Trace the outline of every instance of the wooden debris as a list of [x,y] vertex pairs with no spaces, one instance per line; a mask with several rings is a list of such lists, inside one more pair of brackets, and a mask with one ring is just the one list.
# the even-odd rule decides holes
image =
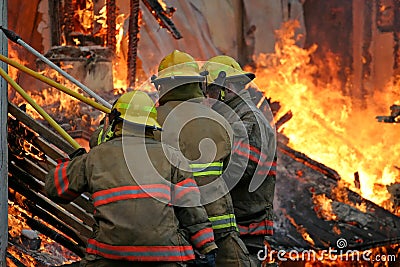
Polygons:
[[[29,116],[23,111],[11,103],[9,106],[9,127],[16,127],[10,129],[9,148],[9,188],[15,191],[13,194],[9,194],[9,199],[30,213],[20,214],[31,228],[40,232],[81,257],[84,255],[84,250],[86,246],[87,240],[91,235],[94,222],[92,213],[94,209],[90,196],[83,194],[72,203],[65,205],[60,205],[56,204],[47,198],[44,189],[45,176],[48,170],[56,165],[56,159],[67,157],[74,149],[70,144],[66,142],[59,136]],[[32,147],[36,148],[32,151],[26,151],[33,148]],[[41,218],[36,220],[34,217]]]
[[169,8],[168,12],[163,9],[163,8],[157,0],[142,0],[145,5],[149,10],[154,17],[155,17],[162,28],[166,28],[173,36],[176,39],[181,39],[182,37],[181,33],[178,30],[170,18],[170,17],[174,10],[173,8]]

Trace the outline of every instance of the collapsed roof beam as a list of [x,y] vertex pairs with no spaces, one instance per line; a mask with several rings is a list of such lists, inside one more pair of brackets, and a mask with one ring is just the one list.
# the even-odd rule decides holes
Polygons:
[[165,28],[172,34],[175,39],[179,39],[182,38],[181,34],[177,29],[173,22],[169,17],[170,13],[164,10],[160,3],[156,0],[142,0],[148,9],[157,20],[159,24],[162,28]]

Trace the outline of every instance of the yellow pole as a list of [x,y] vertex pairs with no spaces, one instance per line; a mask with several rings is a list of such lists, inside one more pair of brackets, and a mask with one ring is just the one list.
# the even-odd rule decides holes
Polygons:
[[36,78],[47,84],[56,88],[80,100],[85,103],[90,105],[95,108],[106,113],[110,113],[110,109],[96,102],[89,98],[85,97],[82,95],[58,83],[51,79],[20,64],[8,58],[3,55],[0,55],[0,60]]
[[81,148],[81,146],[59,125],[58,125],[56,121],[52,118],[33,100],[15,81],[5,72],[3,68],[0,68],[0,75],[19,93],[31,106],[35,108],[35,109],[51,126],[66,140],[76,149]]

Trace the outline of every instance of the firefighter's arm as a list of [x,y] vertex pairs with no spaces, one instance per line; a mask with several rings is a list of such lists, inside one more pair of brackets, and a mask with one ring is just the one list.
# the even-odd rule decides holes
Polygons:
[[191,173],[182,171],[177,171],[175,177],[177,182],[175,185],[173,197],[174,197],[174,206],[176,214],[181,226],[189,234],[189,240],[195,249],[199,251],[202,254],[207,254],[216,249],[217,247],[214,241],[214,236],[211,224],[209,220],[206,212],[200,202],[200,193],[196,183],[192,177]]
[[251,167],[251,163],[250,154],[248,147],[249,141],[249,135],[247,129],[248,125],[240,121],[231,124],[233,134],[231,152],[228,162],[224,162],[225,169],[222,176],[226,183],[229,188],[233,188],[243,177],[245,172]]
[[76,198],[82,193],[87,191],[87,180],[85,177],[85,165],[87,154],[84,154],[79,156],[75,157],[71,160],[67,158],[58,160],[58,164],[55,168],[50,170],[46,176],[45,190],[49,198],[59,203],[68,203],[72,201]]

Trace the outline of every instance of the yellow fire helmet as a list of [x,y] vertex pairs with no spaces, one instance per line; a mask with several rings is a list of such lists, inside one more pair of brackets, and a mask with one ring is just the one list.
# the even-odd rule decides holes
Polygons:
[[161,130],[161,126],[157,121],[157,111],[154,103],[147,93],[140,91],[131,91],[122,95],[114,104],[111,111],[111,114],[114,114],[119,118],[123,120],[134,124],[143,125],[147,127],[153,128],[156,130]]
[[202,67],[200,71],[206,73],[207,73],[207,84],[216,84],[224,87],[225,81],[229,81],[233,83],[240,83],[244,85],[252,81],[255,77],[254,73],[247,72],[242,69],[240,65],[236,60],[229,56],[224,55],[220,55],[212,58],[207,61]]
[[190,55],[184,52],[177,50],[175,50],[163,58],[159,65],[158,70],[158,76],[153,75],[152,81],[158,88],[158,85],[167,83],[169,84],[178,85],[186,83],[197,82],[201,82],[205,80],[205,77],[199,74],[199,67],[197,63],[194,58]]

